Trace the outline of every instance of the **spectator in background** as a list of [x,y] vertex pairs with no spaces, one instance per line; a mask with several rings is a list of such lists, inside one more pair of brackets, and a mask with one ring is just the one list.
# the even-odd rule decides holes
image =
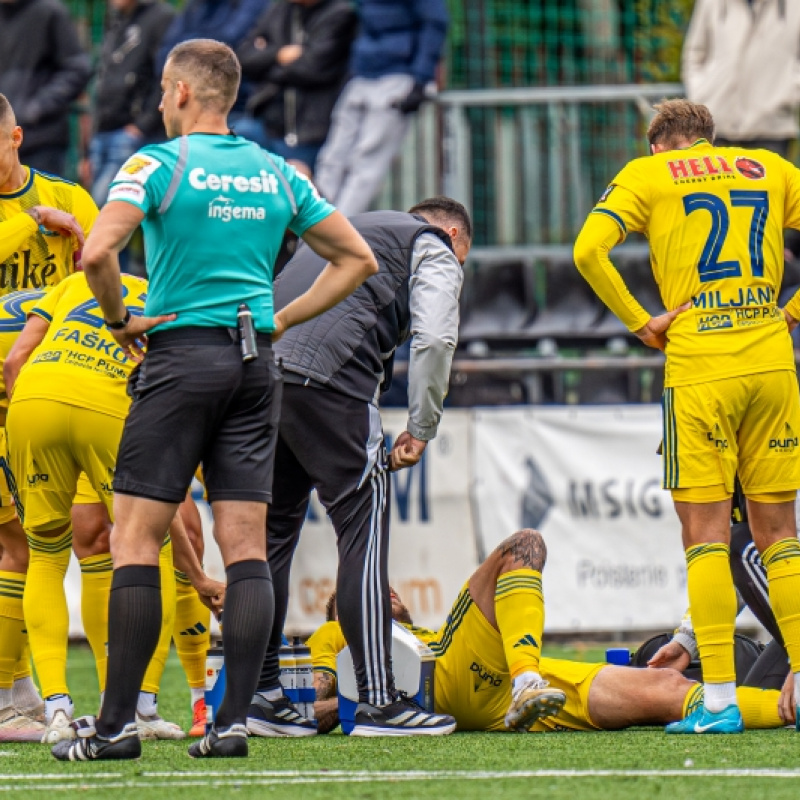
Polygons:
[[[162,73],[169,51],[178,44],[191,39],[211,39],[222,42],[235,50],[254,25],[271,0],[188,0],[184,8],[174,19],[163,39],[159,53],[156,67],[157,75]],[[249,92],[249,85],[242,80],[236,102],[228,117],[229,124],[234,128],[244,114],[245,105]]]
[[149,140],[164,137],[163,126],[158,108],[161,94],[159,74],[156,70],[156,59],[161,41],[175,14],[172,8],[160,0],[109,0],[111,14],[102,46],[95,96],[95,131],[90,147],[93,198],[99,207],[105,202],[109,185],[127,159]]
[[688,99],[707,106],[716,122],[716,146],[742,145],[751,148],[765,148],[787,158],[790,144],[798,138],[798,113],[800,105],[800,4],[794,0],[697,0],[684,44],[682,70]]
[[253,88],[247,107],[255,127],[240,122],[236,131],[285,158],[302,162],[313,172],[317,155],[328,133],[333,108],[347,78],[349,55],[357,24],[357,16],[349,0],[276,0],[266,10],[238,50],[244,76],[251,80]]
[[86,87],[91,74],[90,57],[83,49],[66,7],[58,0],[0,0],[0,93],[4,94],[14,108],[18,124],[24,128],[25,136],[20,152],[21,159],[28,165],[40,171],[60,175],[64,174],[66,153],[69,143],[68,109],[70,105]]
[[446,35],[448,18],[444,0],[363,0],[360,7],[361,29],[354,44],[351,65],[353,76],[346,86],[334,109],[330,134],[317,162],[316,181],[321,192],[347,216],[365,211],[377,193],[394,156],[400,148],[411,118],[425,99],[426,85],[433,80]]

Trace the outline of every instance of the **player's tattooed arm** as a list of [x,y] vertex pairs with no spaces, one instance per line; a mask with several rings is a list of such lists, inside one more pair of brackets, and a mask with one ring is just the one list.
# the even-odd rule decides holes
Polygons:
[[547,551],[543,538],[539,532],[531,529],[523,529],[513,534],[498,546],[497,551],[499,555],[510,562],[509,569],[529,569],[542,572],[546,561]]
[[316,691],[316,700],[314,704],[314,709],[318,733],[322,734],[330,732],[339,724],[338,707],[338,700],[336,690],[336,678],[331,673],[320,671],[314,671],[314,687]]

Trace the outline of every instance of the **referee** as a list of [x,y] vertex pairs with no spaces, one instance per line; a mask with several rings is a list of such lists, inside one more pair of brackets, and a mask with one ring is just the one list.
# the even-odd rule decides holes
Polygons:
[[[314,724],[299,715],[280,689],[278,651],[287,608],[291,561],[307,511],[310,492],[315,487],[336,531],[339,556],[337,599],[341,628],[352,652],[359,693],[353,736],[448,734],[456,725],[451,716],[427,713],[395,691],[390,655],[391,605],[387,574],[390,486],[388,471],[417,464],[428,442],[435,437],[448,385],[452,357],[457,341],[462,268],[472,241],[471,221],[465,207],[450,198],[436,197],[417,204],[410,212],[378,211],[355,216],[350,220],[375,253],[380,270],[335,309],[287,333],[275,349],[284,369],[285,394],[275,459],[275,494],[268,521],[269,561],[275,583],[275,614],[270,644],[256,695],[246,716],[249,733],[264,736],[301,736],[315,733]],[[377,401],[381,390],[389,387],[394,349],[411,338],[409,369],[409,414],[407,426],[387,456]],[[276,307],[291,307],[324,270],[324,260],[303,246],[276,280]]]
[[[142,354],[142,335],[156,326],[137,377],[130,385],[133,401],[121,440],[114,483],[115,524],[111,538],[114,572],[109,609],[108,681],[100,717],[77,719],[78,740],[54,747],[54,756],[64,760],[137,758],[142,751],[135,724],[136,701],[144,672],[158,640],[161,616],[158,555],[167,528],[201,462],[227,578],[224,635],[227,689],[210,732],[188,750],[192,757],[247,756],[246,714],[266,649],[274,601],[264,538],[280,401],[280,381],[271,353],[271,339],[341,301],[378,269],[373,254],[354,228],[284,162],[230,131],[226,119],[239,90],[240,66],[230,47],[212,40],[189,40],[172,49],[163,70],[161,109],[169,142],[144,148],[127,161],[110,187],[109,200],[85,246],[84,269],[105,320],[120,345],[134,355]],[[273,317],[271,276],[274,259],[287,228],[303,238],[327,263],[312,287]],[[125,304],[116,257],[137,225],[143,225],[150,280],[144,317],[132,316]]]

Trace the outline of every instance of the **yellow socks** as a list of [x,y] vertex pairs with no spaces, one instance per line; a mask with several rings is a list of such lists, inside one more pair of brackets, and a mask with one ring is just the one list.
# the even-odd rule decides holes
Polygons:
[[738,687],[736,691],[738,703],[746,729],[762,729],[783,727],[785,723],[781,718],[778,710],[778,706],[781,694],[779,690],[769,690],[756,687]]
[[108,620],[108,606],[113,573],[112,556],[108,553],[86,557],[79,560],[81,572],[81,610],[84,632],[94,655],[100,692],[105,691],[107,658]]
[[539,664],[544,623],[544,603],[541,584],[541,573],[530,569],[521,569],[503,573],[498,579],[495,592],[495,614],[510,674],[512,680],[524,672],[539,673]]
[[24,612],[34,663],[44,697],[59,694],[69,695],[66,680],[66,672],[69,620],[64,581],[71,554],[72,534],[71,528],[63,534],[53,537],[44,537],[27,532],[30,554],[29,566],[24,594]]
[[12,705],[12,688],[19,664],[25,653],[28,639],[25,626],[23,610],[23,595],[26,579],[25,574],[0,571],[0,709]]
[[709,711],[717,712],[736,702],[735,685],[734,637],[737,606],[736,596],[729,564],[729,546],[718,543],[695,545],[686,550],[688,591],[691,616],[699,650],[706,688],[705,704]]
[[784,645],[788,653],[792,671],[796,674],[800,669],[800,542],[796,537],[777,541],[760,555],[767,572],[770,602],[784,640]]
[[[780,691],[763,689],[756,687],[738,687],[736,691],[737,701],[746,729],[759,729],[780,728],[785,724],[781,718],[778,709]],[[691,687],[684,700],[683,709],[683,718],[688,717],[692,713],[703,703],[704,697],[703,684],[697,683]]]
[[201,603],[197,593],[183,573],[175,571],[177,590],[176,612],[173,636],[179,658],[186,675],[189,686],[193,689],[203,689],[205,685],[205,662],[210,643],[210,610]]
[[175,619],[176,597],[176,586],[172,555],[172,548],[171,541],[167,540],[160,552],[159,563],[162,604],[162,624],[158,644],[146,672],[142,686],[141,691],[157,695],[168,655]]

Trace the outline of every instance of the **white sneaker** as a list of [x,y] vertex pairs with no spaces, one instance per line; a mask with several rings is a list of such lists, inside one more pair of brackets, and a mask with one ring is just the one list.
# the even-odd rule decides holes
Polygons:
[[23,712],[12,707],[8,707],[0,712],[0,742],[41,742],[45,727],[43,723],[32,718]]
[[540,718],[558,715],[567,700],[564,692],[550,687],[547,681],[537,677],[525,683],[512,692],[512,700],[505,718],[505,726],[511,730],[526,731]]
[[186,737],[186,733],[175,723],[163,719],[158,714],[145,716],[136,713],[136,723],[140,739],[158,740],[178,740]]
[[46,726],[44,734],[41,739],[42,744],[55,744],[61,741],[72,740],[76,738],[76,732],[71,726],[72,720],[64,709],[59,708],[55,712],[51,721]]

